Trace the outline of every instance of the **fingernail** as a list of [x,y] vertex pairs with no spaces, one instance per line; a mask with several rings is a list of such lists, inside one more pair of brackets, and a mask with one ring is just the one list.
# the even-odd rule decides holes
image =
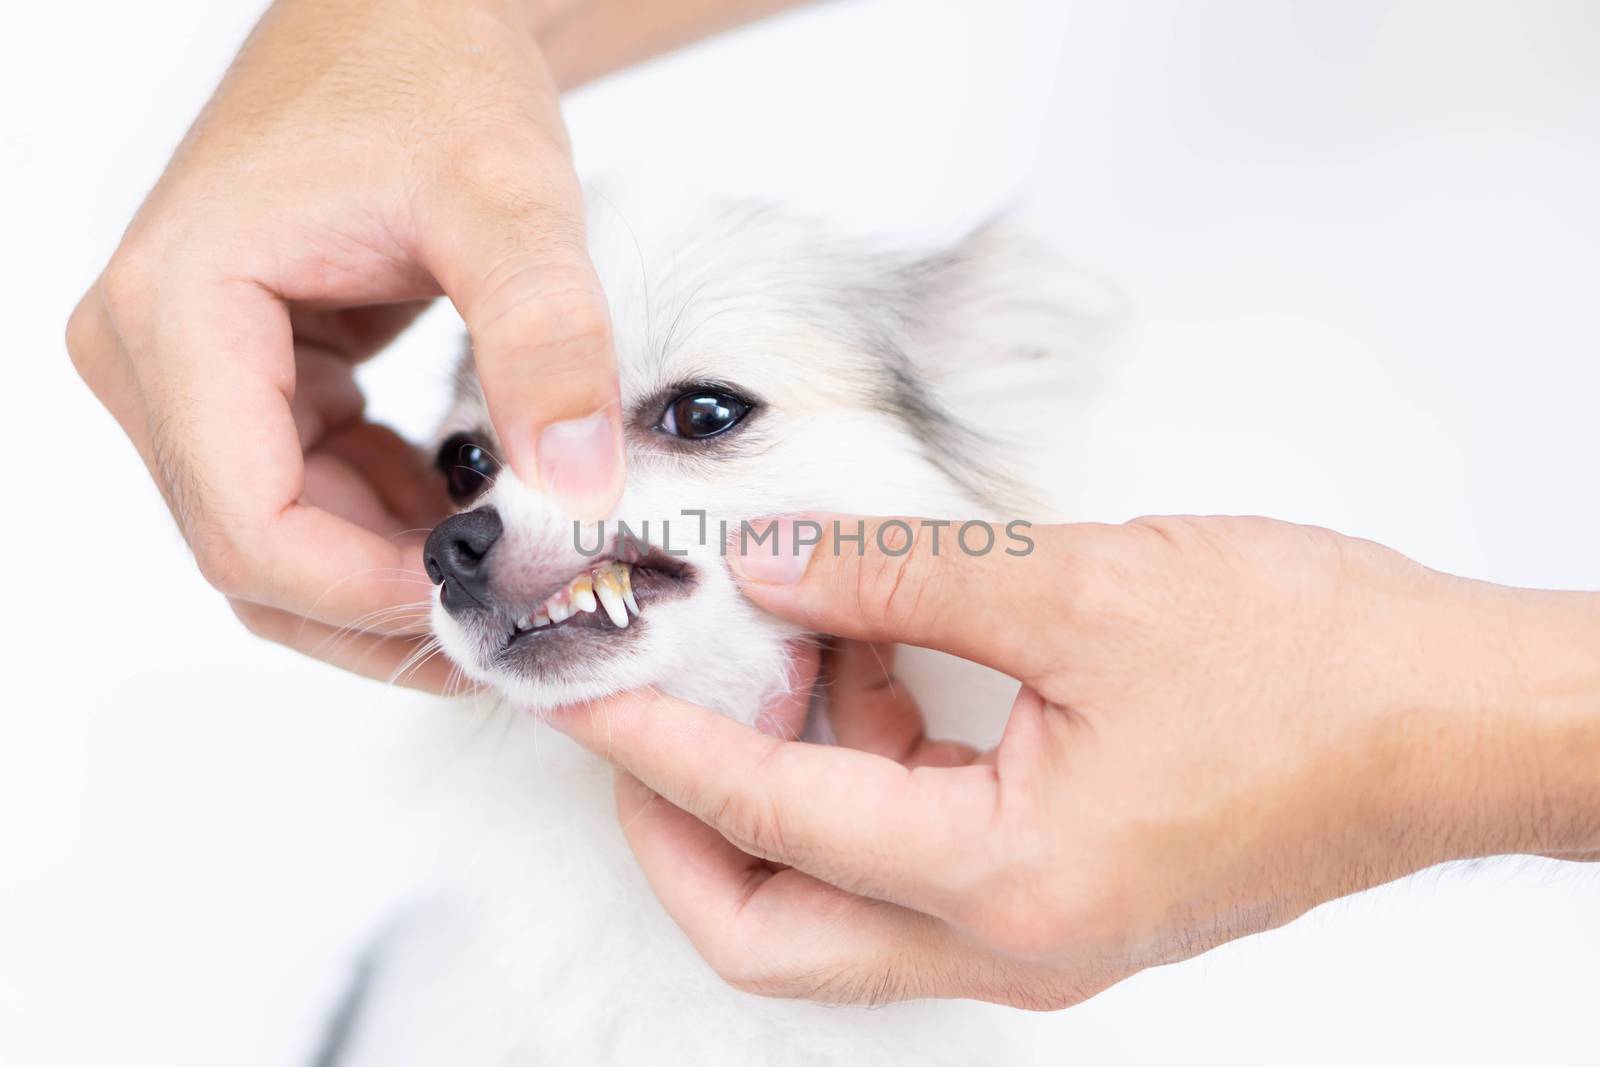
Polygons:
[[539,477],[544,491],[558,498],[573,517],[585,521],[594,521],[607,516],[622,491],[623,471],[620,427],[616,407],[612,405],[584,418],[554,423],[544,428],[538,437],[537,454]]
[[741,523],[737,529],[731,530],[727,548],[732,569],[742,578],[766,584],[792,584],[804,574],[815,546],[821,535],[821,525],[813,520],[781,518],[774,520],[757,520]]

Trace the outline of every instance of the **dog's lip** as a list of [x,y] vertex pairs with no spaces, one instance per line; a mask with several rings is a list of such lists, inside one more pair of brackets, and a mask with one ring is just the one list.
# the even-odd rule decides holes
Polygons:
[[[573,577],[579,577],[612,562],[627,563],[631,569],[632,591],[641,608],[641,614],[633,619],[627,629],[637,626],[648,604],[684,597],[691,592],[698,576],[696,568],[685,559],[670,555],[656,548],[632,546],[607,555],[596,555]],[[520,615],[502,613],[505,636],[501,645],[504,651],[531,639],[574,628],[602,631],[623,632],[604,611],[577,611],[562,621],[527,629],[517,629],[514,621],[542,605],[549,596],[568,586],[563,583],[523,608]]]

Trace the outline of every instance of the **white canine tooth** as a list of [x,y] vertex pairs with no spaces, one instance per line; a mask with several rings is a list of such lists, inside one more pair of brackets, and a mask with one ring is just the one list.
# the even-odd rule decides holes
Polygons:
[[619,564],[617,569],[619,574],[623,601],[627,608],[636,616],[641,615],[641,610],[632,590],[631,583],[631,564]]
[[516,630],[525,630],[530,628],[532,621],[531,616],[526,615],[516,621],[515,626]]
[[537,628],[550,625],[552,620],[542,607],[531,616],[532,627]]
[[588,575],[584,575],[574,579],[568,587],[568,592],[572,602],[576,608],[585,612],[592,613],[598,609],[598,603],[592,583]]
[[626,628],[629,620],[622,596],[621,582],[617,576],[615,568],[609,565],[593,572],[593,583],[596,596],[613,624],[620,628]]
[[545,601],[544,610],[552,623],[559,623],[571,617],[575,612],[564,590],[553,595]]

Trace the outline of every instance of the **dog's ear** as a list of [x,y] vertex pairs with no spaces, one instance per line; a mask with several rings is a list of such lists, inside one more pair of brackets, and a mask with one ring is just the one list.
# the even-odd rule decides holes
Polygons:
[[952,247],[913,261],[899,272],[907,353],[927,380],[935,384],[956,379],[980,378],[1003,389],[1035,382],[1083,383],[1094,376],[1094,352],[1100,347],[1117,315],[1117,299],[1108,285],[1070,267],[999,220],[983,226]]
[[911,411],[940,455],[942,468],[954,473],[974,499],[1001,513],[1060,518],[1057,507],[1078,492],[1073,473],[1085,465],[1058,461],[1081,444],[1088,423],[1086,403],[1102,375],[1100,354],[1120,307],[1110,287],[1064,264],[1002,223],[991,223],[945,251],[919,258],[902,267],[896,277],[902,369],[912,381],[902,384],[896,409]]

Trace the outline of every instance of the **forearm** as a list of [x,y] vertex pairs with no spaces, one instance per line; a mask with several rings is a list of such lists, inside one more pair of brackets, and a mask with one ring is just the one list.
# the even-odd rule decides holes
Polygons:
[[516,0],[528,8],[528,17],[558,86],[565,91],[611,73],[792,6],[801,0]]

